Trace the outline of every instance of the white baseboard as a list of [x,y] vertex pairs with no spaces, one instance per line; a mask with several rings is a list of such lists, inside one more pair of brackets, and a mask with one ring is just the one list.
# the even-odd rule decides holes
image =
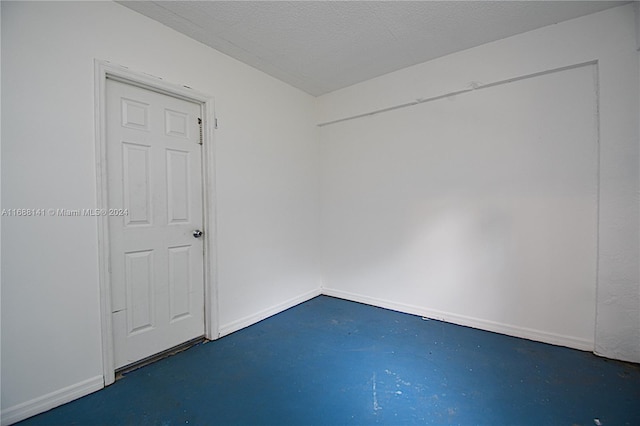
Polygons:
[[103,377],[100,375],[66,387],[6,409],[1,411],[1,423],[3,426],[12,424],[61,405],[89,394],[101,389],[104,387]]
[[385,300],[329,288],[322,288],[322,294],[348,300],[419,316],[474,328],[526,339],[587,351],[594,351],[594,341],[523,327],[515,326],[503,323],[456,314],[439,311],[417,306]]
[[318,296],[321,295],[321,290],[318,288],[263,310],[255,314],[251,315],[245,317],[227,324],[220,327],[219,332],[219,338],[249,326],[292,307]]

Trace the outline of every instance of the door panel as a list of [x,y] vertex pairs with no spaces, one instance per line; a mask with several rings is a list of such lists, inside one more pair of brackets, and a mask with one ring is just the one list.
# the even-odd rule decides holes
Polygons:
[[147,330],[153,328],[154,324],[154,309],[153,274],[154,266],[153,257],[154,253],[152,249],[139,252],[125,253],[125,282],[127,318],[127,332],[129,335]]
[[190,181],[188,172],[190,168],[190,153],[185,151],[167,150],[168,198],[168,219],[170,224],[182,223],[189,222],[189,207],[192,201],[189,199],[190,189]]
[[182,247],[173,247],[169,248],[169,276],[170,298],[170,321],[174,322],[190,316],[192,309],[190,301],[190,295],[192,288],[192,284],[190,274],[191,267],[190,254],[190,246],[184,246]]
[[193,236],[193,231],[203,226],[202,182],[202,151],[199,142],[199,127],[200,105],[120,82],[107,79],[107,162],[110,209],[126,209],[127,215],[109,216],[110,255],[115,367],[120,368],[204,334],[204,305],[203,240]]
[[141,145],[127,142],[122,142],[123,164],[123,208],[129,211],[125,218],[125,226],[136,225],[151,225],[151,187],[149,171],[149,162],[150,146]]

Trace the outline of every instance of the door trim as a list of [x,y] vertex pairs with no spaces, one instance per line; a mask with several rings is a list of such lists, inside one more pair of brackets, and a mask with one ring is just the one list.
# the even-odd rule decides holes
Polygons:
[[[205,338],[213,340],[220,336],[218,315],[217,276],[215,171],[214,127],[215,119],[214,98],[184,86],[174,85],[151,75],[132,71],[125,67],[96,59],[94,63],[95,79],[94,108],[95,113],[96,197],[96,208],[101,209],[108,209],[108,186],[106,158],[106,80],[109,78],[149,90],[200,104],[202,108],[203,130],[203,151],[202,160],[204,235],[204,272]],[[111,306],[111,291],[108,218],[104,216],[97,217],[99,282],[100,292],[103,376],[105,387],[115,381],[114,345]]]

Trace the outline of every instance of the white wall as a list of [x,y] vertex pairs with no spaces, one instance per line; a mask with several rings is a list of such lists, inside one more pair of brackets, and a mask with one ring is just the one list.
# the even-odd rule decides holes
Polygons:
[[[2,286],[2,257],[1,253],[2,251],[2,247],[1,243],[0,244],[0,366],[2,365],[2,344],[1,340],[2,320],[2,290],[1,292]],[[1,141],[2,127],[1,122],[2,112],[1,101],[0,103],[0,210],[2,207],[2,179],[1,166],[2,162],[1,157]],[[1,50],[2,30],[2,9],[0,6],[0,48]],[[0,83],[1,82],[2,68],[2,62],[0,54]],[[2,222],[0,219],[0,241],[2,241]],[[1,393],[2,373],[0,368],[0,399],[1,397]],[[2,97],[2,87],[1,83],[0,84],[0,100]]]
[[595,351],[612,358],[640,361],[638,258],[638,64],[636,53],[632,4],[495,42],[392,73],[319,98],[319,124],[461,91],[465,93],[404,108],[322,127],[322,212],[323,292],[469,325]]
[[487,328],[497,324],[504,328],[495,330],[518,335],[518,329],[536,330],[539,335],[526,336],[592,350],[595,318],[597,201],[597,128],[595,124],[596,102],[593,66],[587,66],[496,86],[370,117],[323,127],[324,197],[325,284],[331,289],[403,304],[426,309],[421,314]]
[[[640,2],[634,2],[635,21],[636,37],[636,48],[638,59],[638,82],[639,80],[638,89],[638,103],[640,106]],[[637,123],[639,130],[639,136],[640,134],[640,118]],[[640,316],[639,314],[638,323],[638,330],[640,330]],[[638,287],[639,298],[640,300],[640,284]],[[640,154],[639,156],[639,169],[640,167]],[[637,219],[640,221],[640,214]]]
[[[95,208],[94,59],[107,60],[215,95],[220,128],[216,133],[217,251],[220,331],[223,335],[317,293],[320,284],[318,268],[318,222],[322,223],[326,291],[404,310],[433,313],[515,333],[523,331],[541,339],[554,334],[579,344],[588,339],[589,328],[574,319],[595,316],[595,351],[613,358],[640,360],[640,289],[638,285],[638,61],[635,51],[631,5],[450,55],[315,99],[114,3],[2,2],[2,208]],[[14,420],[101,387],[102,376],[96,225],[94,218],[2,218],[2,422]],[[546,158],[546,150],[534,151],[531,164],[520,150],[474,150],[499,173],[515,173],[514,189],[526,181],[541,198],[544,215],[530,213],[538,204],[526,204],[520,191],[496,201],[485,184],[479,193],[469,192],[473,174],[465,176],[455,198],[433,198],[438,185],[424,179],[460,176],[445,169],[464,158],[442,141],[453,140],[464,150],[474,148],[467,138],[499,122],[477,104],[522,100],[517,91],[532,93],[531,105],[502,111],[540,137],[567,168]],[[414,285],[425,274],[425,253],[445,262],[464,255],[491,295],[503,291],[508,300],[532,298],[523,315],[507,303],[494,306],[468,303],[469,294],[486,303],[488,295],[458,279],[455,284],[464,297],[453,297],[433,287]],[[595,64],[485,89],[372,118],[324,127],[321,154],[315,124],[475,86],[591,61]],[[541,274],[538,264],[571,272],[569,286],[552,290],[552,298],[565,291],[565,299],[581,289],[583,297],[596,299],[595,307],[579,300],[559,322],[556,305],[549,320],[531,310],[549,298],[532,284]],[[552,229],[569,237],[564,250],[552,257],[541,251],[554,235],[528,233],[523,221],[515,223],[522,236],[507,227],[510,219],[538,221],[534,231]],[[450,157],[424,171],[419,162],[425,133],[433,130],[440,135],[434,148]],[[545,134],[523,112],[540,113],[548,121],[569,106],[572,120],[585,126],[554,126]],[[553,168],[552,179],[523,179],[516,162]],[[593,121],[599,134],[597,203],[593,203]],[[521,260],[511,274],[526,281],[526,287],[511,287],[499,261]],[[456,127],[462,135],[448,135],[446,122],[459,114],[471,120],[478,111],[482,119]],[[523,134],[518,128],[500,129],[501,140],[478,138],[492,145]],[[597,68],[598,120],[588,121],[594,106],[592,71]],[[400,228],[413,245],[386,245]],[[568,211],[569,222],[546,204],[552,198]],[[512,244],[533,242],[537,244],[514,257]],[[563,103],[547,102],[555,90],[564,90]],[[549,145],[549,141],[573,142],[584,137],[584,145]],[[357,232],[357,240],[347,241],[335,231]],[[438,113],[444,121],[423,121],[425,114]],[[482,179],[491,177],[483,168],[470,164]],[[508,162],[498,162],[489,153],[508,154]],[[430,271],[455,272],[444,263]],[[527,133],[523,147],[535,146]],[[502,278],[491,288],[492,273]],[[377,164],[388,168],[383,175],[376,170]],[[437,230],[433,240],[423,229]]]
[[[318,178],[317,134],[314,98],[112,2],[2,2],[2,207],[7,208],[96,208],[96,180],[94,128],[94,59],[105,60],[164,78],[168,82],[186,85],[215,96],[220,129],[215,132],[219,322],[222,331],[226,333],[319,292],[319,273],[317,268]],[[16,218],[2,217],[2,422],[15,420],[100,387],[102,382],[97,226],[95,218],[61,217]]]

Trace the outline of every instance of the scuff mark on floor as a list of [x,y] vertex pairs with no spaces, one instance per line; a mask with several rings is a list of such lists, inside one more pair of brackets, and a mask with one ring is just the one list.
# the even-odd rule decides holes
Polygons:
[[399,375],[387,369],[386,371],[385,369],[385,373],[394,377],[396,382],[396,386],[399,387],[400,385],[401,384],[405,386],[411,386],[411,383],[403,380]]
[[373,407],[374,413],[383,408],[379,406],[377,398],[376,381],[376,374],[374,371],[372,378],[372,385],[373,403]]

